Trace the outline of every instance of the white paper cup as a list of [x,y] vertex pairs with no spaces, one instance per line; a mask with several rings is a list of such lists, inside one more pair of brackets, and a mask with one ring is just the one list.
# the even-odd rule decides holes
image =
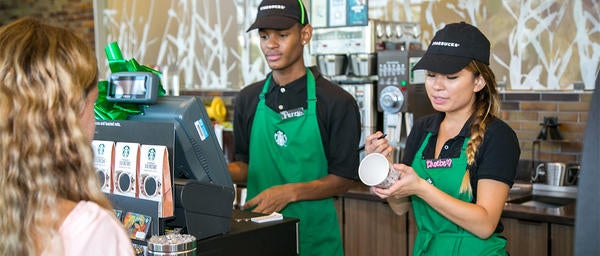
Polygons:
[[359,166],[359,176],[361,180],[365,185],[378,187],[381,188],[388,188],[398,180],[400,176],[399,172],[392,168],[387,158],[383,155],[379,153],[371,153],[364,157]]

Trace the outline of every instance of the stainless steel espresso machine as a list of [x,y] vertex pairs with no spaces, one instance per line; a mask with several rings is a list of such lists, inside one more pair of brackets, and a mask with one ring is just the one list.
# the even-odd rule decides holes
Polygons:
[[435,112],[427,95],[424,84],[425,78],[425,71],[421,70],[411,71],[411,69],[420,59],[423,55],[425,51],[418,49],[409,49],[405,50],[388,50],[378,52],[378,75],[379,79],[378,88],[378,107],[383,113],[383,130],[387,135],[387,139],[395,149],[391,158],[395,161],[399,161],[404,148],[406,139],[413,125],[413,121],[421,117]]
[[[375,21],[369,21],[367,26],[359,26],[315,28],[313,31],[313,37],[310,45],[311,53],[322,73],[334,82],[338,84],[351,94],[357,101],[361,114],[361,123],[362,127],[361,138],[361,147],[364,143],[364,137],[376,131],[379,118],[377,110],[376,95],[377,90],[376,83],[377,79],[376,74],[376,43],[374,36],[374,31]],[[361,159],[364,153],[365,152],[361,152]]]
[[[311,53],[322,73],[330,79],[338,84],[355,97],[360,108],[362,125],[361,147],[364,143],[364,137],[378,130],[383,130],[383,115],[381,110],[378,106],[378,94],[380,90],[378,84],[380,71],[378,69],[378,53],[384,51],[404,51],[408,49],[421,49],[421,43],[419,42],[420,26],[416,23],[393,22],[374,20],[368,20],[366,26],[314,28],[312,41],[310,47]],[[361,152],[361,159],[365,153]]]

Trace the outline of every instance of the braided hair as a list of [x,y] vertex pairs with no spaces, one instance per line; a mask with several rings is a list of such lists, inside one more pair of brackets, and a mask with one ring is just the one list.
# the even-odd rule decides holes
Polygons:
[[497,86],[494,73],[489,66],[477,60],[473,60],[464,68],[474,73],[473,74],[474,78],[481,76],[485,81],[485,85],[483,89],[475,93],[475,101],[473,106],[472,123],[471,121],[470,132],[471,136],[466,149],[467,159],[467,169],[460,187],[460,193],[467,193],[472,194],[472,187],[470,183],[470,175],[469,168],[475,165],[475,159],[479,145],[483,142],[487,124],[492,121],[494,116],[498,113],[500,108],[498,94],[496,87]]

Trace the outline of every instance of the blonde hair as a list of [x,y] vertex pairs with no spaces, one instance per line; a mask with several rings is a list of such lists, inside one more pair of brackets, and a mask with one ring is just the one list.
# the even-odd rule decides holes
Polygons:
[[107,209],[111,209],[110,203],[100,189],[93,164],[93,154],[89,140],[79,122],[87,96],[97,84],[97,63],[94,53],[87,43],[67,30],[42,23],[32,18],[22,18],[0,28],[0,118],[0,189],[0,255],[37,255],[57,232],[59,216],[57,204],[60,199],[75,201],[92,201]]
[[486,86],[475,94],[475,102],[473,106],[473,116],[470,128],[471,135],[466,150],[468,167],[460,187],[460,193],[468,193],[472,195],[472,188],[470,182],[470,173],[468,168],[475,165],[475,159],[478,147],[483,142],[485,132],[487,125],[498,112],[500,107],[496,85],[495,75],[488,65],[473,59],[465,68],[473,73],[475,78],[481,76],[486,82]]

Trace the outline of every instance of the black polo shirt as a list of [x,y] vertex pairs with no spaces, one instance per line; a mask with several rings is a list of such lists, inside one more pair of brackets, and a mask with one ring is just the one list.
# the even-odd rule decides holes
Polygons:
[[[474,166],[468,166],[470,174],[470,179],[473,195],[472,203],[476,202],[477,198],[477,183],[479,179],[490,179],[499,181],[507,184],[512,187],[516,174],[517,167],[520,155],[520,148],[517,136],[510,126],[503,121],[492,116],[493,120],[488,124],[483,140],[476,153]],[[404,153],[402,162],[408,165],[412,165],[413,159],[416,157],[423,159],[430,159],[434,158],[436,141],[440,125],[446,113],[436,113],[417,120],[413,126],[406,143],[406,148]],[[447,141],[441,150],[439,158],[455,158],[460,156],[460,155],[465,138],[470,137],[470,129],[471,119],[465,123],[465,124],[457,136]],[[433,133],[420,157],[415,155],[429,132]],[[500,220],[494,232],[500,234],[503,230],[503,225]]]
[[[474,166],[469,166],[471,184],[473,191],[473,202],[476,202],[477,181],[480,179],[493,179],[508,184],[510,188],[513,185],[520,155],[520,148],[517,136],[510,126],[498,118],[492,117],[493,119],[487,126],[483,141],[480,145],[476,153]],[[430,159],[434,158],[436,141],[441,123],[446,114],[442,113],[436,113],[425,117],[416,121],[407,140],[402,162],[408,165],[412,165],[413,159],[416,157],[423,159]],[[440,154],[439,158],[455,158],[460,156],[461,151],[464,140],[471,135],[470,131],[471,119],[465,123],[465,124],[457,136],[445,142]],[[414,156],[425,139],[428,132],[433,133],[421,156]]]
[[[322,142],[328,163],[328,173],[351,179],[358,180],[359,154],[358,150],[361,132],[360,113],[355,99],[340,86],[331,82],[323,77],[316,67],[310,67],[316,82],[317,112],[317,119],[321,135]],[[266,79],[247,86],[240,91],[236,98],[234,113],[235,160],[249,163],[249,147],[252,124],[261,92]],[[265,97],[266,105],[277,112],[301,107],[307,109],[307,104],[306,75],[281,88],[272,79]],[[312,146],[306,144],[307,148]]]

